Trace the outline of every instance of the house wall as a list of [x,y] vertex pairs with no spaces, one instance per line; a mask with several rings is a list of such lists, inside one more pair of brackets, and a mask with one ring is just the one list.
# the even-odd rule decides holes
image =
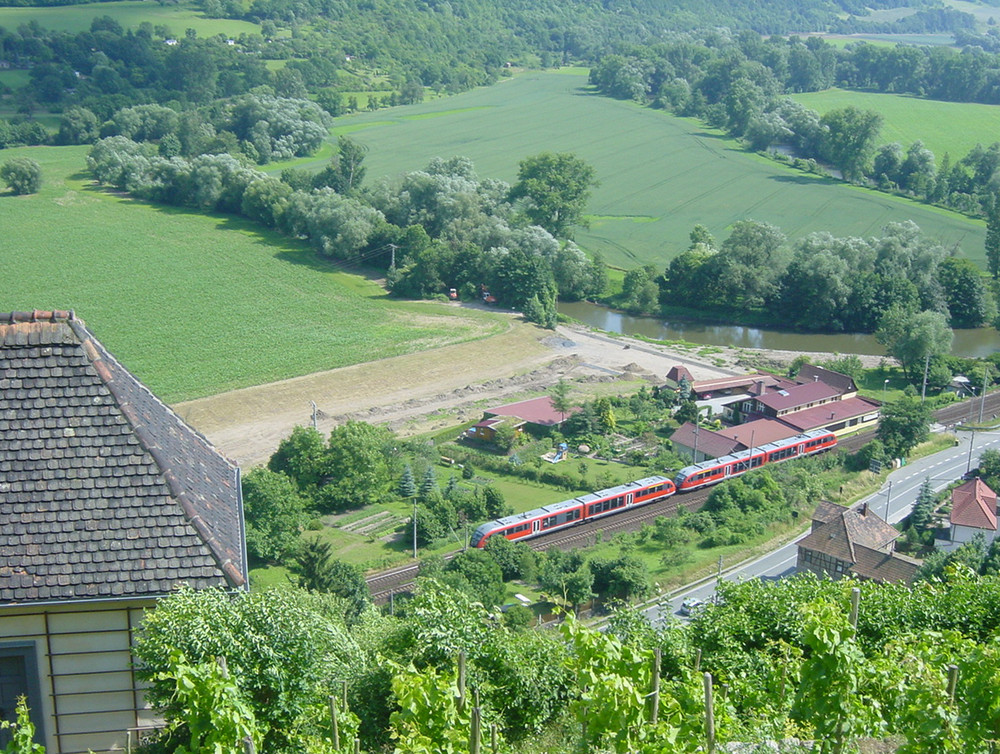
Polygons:
[[984,535],[987,546],[997,537],[997,532],[968,526],[952,525],[950,528],[950,541],[946,542],[935,542],[936,546],[943,550],[948,551],[955,549],[966,543],[971,541],[978,535]]
[[821,576],[826,575],[836,579],[842,578],[849,571],[850,564],[823,553],[805,548],[800,546],[797,551],[797,559],[796,568],[801,571],[807,570]]
[[155,719],[146,706],[141,687],[133,673],[131,647],[145,608],[153,606],[152,600],[90,603],[39,607],[0,607],[0,651],[6,646],[11,652],[25,646],[34,659],[40,700],[29,700],[30,705],[40,701],[39,719],[44,730],[44,743],[49,754],[86,754],[90,749],[97,754],[126,748],[128,729],[152,725]]

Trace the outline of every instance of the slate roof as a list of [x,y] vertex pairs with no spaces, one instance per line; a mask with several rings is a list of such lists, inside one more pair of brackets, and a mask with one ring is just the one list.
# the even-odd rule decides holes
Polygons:
[[997,495],[980,478],[976,477],[955,488],[952,492],[952,508],[950,514],[950,524],[964,526],[993,531],[997,531]]
[[160,596],[184,582],[196,587],[214,586],[243,587],[247,582],[239,469],[216,451],[205,438],[187,425],[116,361],[70,311],[0,312],[0,604]]

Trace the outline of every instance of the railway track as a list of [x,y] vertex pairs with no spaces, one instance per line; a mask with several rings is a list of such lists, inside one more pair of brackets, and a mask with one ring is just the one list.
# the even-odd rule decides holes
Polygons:
[[[660,516],[672,514],[681,506],[693,512],[699,510],[707,499],[710,489],[700,489],[692,492],[676,494],[662,501],[646,505],[602,519],[589,521],[565,531],[526,541],[536,552],[551,549],[572,549],[594,544],[598,536],[636,530]],[[1000,391],[986,395],[985,403],[978,399],[959,402],[938,410],[934,414],[934,420],[949,427],[964,423],[971,424],[977,420],[981,409],[985,419],[1000,415]],[[418,569],[416,562],[375,574],[367,579],[373,601],[380,605],[390,600],[390,594],[406,591],[414,582]],[[873,437],[874,431],[870,430],[846,438],[838,444],[839,449],[849,452],[856,452]]]

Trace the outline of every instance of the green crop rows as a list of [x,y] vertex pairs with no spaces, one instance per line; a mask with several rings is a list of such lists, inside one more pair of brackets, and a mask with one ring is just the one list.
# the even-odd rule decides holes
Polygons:
[[108,348],[161,397],[171,402],[473,338],[502,327],[490,313],[465,312],[455,317],[450,309],[432,304],[391,301],[377,285],[337,271],[317,259],[311,250],[239,219],[159,207],[132,201],[92,188],[82,172],[86,147],[5,149],[0,158],[28,155],[43,164],[44,184],[40,194],[23,197],[0,193],[4,233],[0,235],[0,311],[56,308],[75,309]]
[[982,263],[985,226],[949,212],[796,171],[742,150],[737,143],[703,127],[697,122],[591,93],[584,75],[562,73],[532,73],[448,99],[339,119],[339,128],[370,148],[367,161],[369,181],[425,167],[431,158],[459,155],[472,158],[480,175],[514,181],[519,160],[542,151],[573,152],[594,165],[601,183],[589,203],[591,229],[577,231],[577,240],[589,250],[601,253],[610,264],[630,268],[650,262],[660,268],[687,246],[689,231],[701,222],[718,238],[724,238],[734,222],[747,218],[773,223],[794,238],[819,230],[841,235],[874,235],[888,222],[913,220],[931,236],[950,246],[958,243],[967,256]]

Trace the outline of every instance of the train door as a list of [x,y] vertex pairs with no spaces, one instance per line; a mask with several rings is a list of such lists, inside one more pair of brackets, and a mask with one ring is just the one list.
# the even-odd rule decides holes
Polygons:
[[731,475],[733,467],[733,464],[727,464],[724,468],[725,477],[729,477]]
[[532,527],[531,532],[533,535],[539,533],[540,529],[540,519],[537,519],[532,522]]
[[634,500],[634,493],[627,493],[625,501],[625,507],[632,507]]

